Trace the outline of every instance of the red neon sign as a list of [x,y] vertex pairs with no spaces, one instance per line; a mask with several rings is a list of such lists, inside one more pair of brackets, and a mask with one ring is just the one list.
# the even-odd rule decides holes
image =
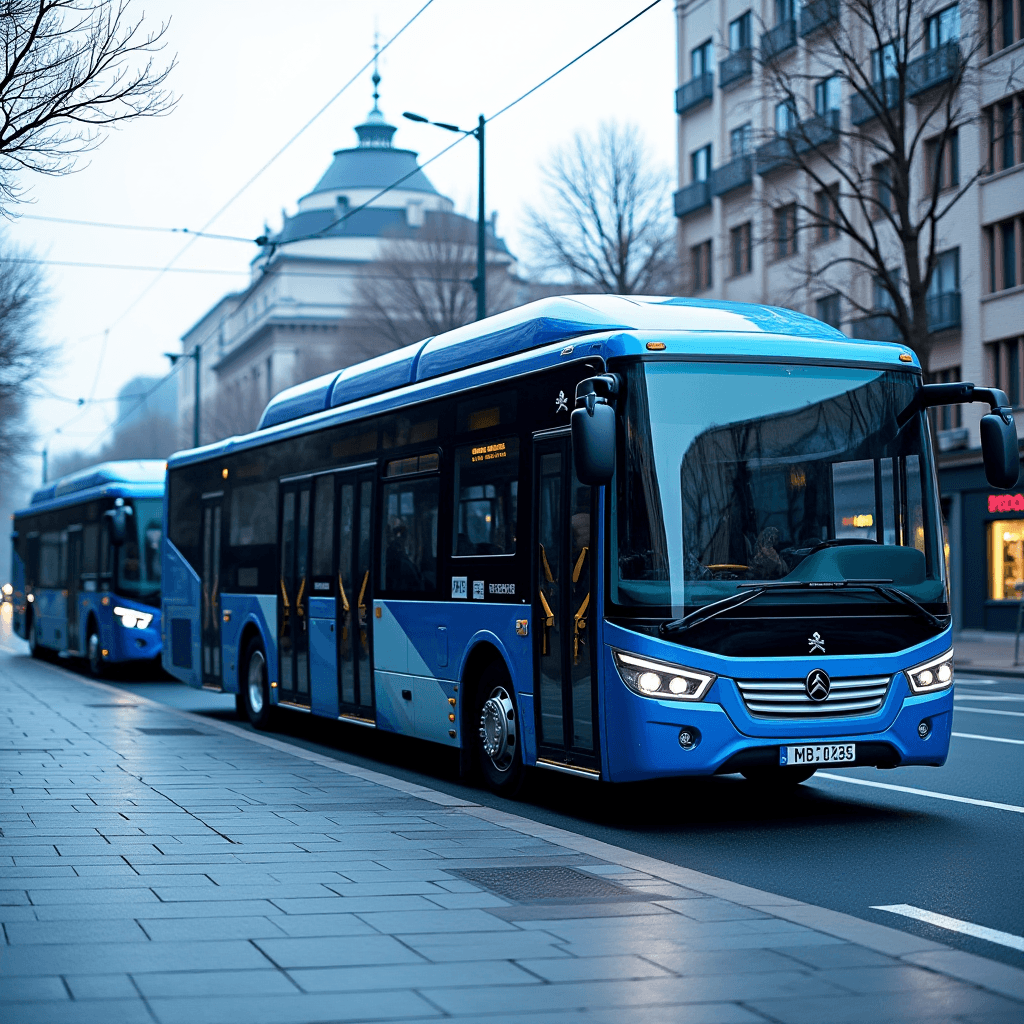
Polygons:
[[1024,512],[1024,494],[1010,494],[988,495],[988,513]]

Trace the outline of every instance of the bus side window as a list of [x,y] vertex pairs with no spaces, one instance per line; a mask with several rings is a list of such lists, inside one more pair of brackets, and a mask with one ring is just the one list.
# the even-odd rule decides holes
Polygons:
[[453,554],[457,556],[478,555],[502,555],[515,553],[519,465],[518,438],[484,440],[458,448],[455,454],[455,508],[453,536]]
[[[437,586],[437,553],[439,482],[439,459],[435,453],[429,455],[396,460],[387,464],[382,492],[383,514],[381,524],[382,583],[385,591],[409,593],[433,592]],[[388,480],[397,476],[404,479]]]

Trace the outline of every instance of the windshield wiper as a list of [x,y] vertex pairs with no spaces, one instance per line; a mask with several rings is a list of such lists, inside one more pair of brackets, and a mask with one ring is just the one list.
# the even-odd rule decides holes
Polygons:
[[832,581],[774,581],[758,583],[740,583],[739,588],[750,591],[746,593],[735,594],[697,609],[686,616],[663,624],[659,628],[659,632],[664,635],[680,633],[754,600],[769,591],[799,591],[823,589],[869,589],[886,597],[896,603],[903,603],[914,608],[938,628],[944,628],[944,624],[904,592],[888,585],[893,583],[893,579],[845,579]]

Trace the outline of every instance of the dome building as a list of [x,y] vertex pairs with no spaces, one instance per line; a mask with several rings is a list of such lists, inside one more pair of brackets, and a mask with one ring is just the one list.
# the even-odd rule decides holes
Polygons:
[[[374,72],[373,106],[363,123],[356,126],[357,146],[335,151],[331,163],[312,189],[298,200],[294,214],[284,213],[279,231],[266,231],[260,251],[252,261],[249,287],[224,296],[181,338],[185,354],[199,353],[202,443],[253,429],[265,403],[280,390],[330,369],[361,361],[389,346],[366,331],[359,301],[359,283],[373,274],[373,264],[398,240],[413,243],[436,235],[440,218],[474,243],[474,260],[476,222],[455,213],[453,200],[441,195],[418,164],[416,152],[393,146],[396,127],[387,122],[379,106],[379,73]],[[196,358],[186,360],[178,393],[182,443],[191,444]],[[487,232],[488,261],[514,276],[515,261],[502,240],[496,236],[493,216]]]

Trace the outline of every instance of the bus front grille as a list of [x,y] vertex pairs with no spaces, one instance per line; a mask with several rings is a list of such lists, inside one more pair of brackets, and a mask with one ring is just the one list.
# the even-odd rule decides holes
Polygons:
[[736,680],[747,710],[755,717],[777,719],[814,719],[844,717],[870,714],[878,710],[884,700],[891,679],[887,676],[866,678],[846,678],[832,679],[829,695],[821,701],[811,700],[806,691],[804,680]]

